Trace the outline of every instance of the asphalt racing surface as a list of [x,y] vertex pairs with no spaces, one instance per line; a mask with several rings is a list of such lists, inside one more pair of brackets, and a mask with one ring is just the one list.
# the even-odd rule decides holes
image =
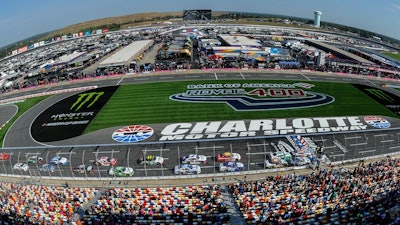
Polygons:
[[[112,139],[110,133],[121,127],[109,128],[66,140],[52,142],[40,143],[33,139],[30,130],[32,123],[39,114],[52,105],[76,93],[76,92],[58,94],[46,99],[21,116],[12,126],[6,135],[3,145],[3,151],[10,153],[10,159],[6,161],[0,161],[0,173],[19,175],[92,178],[103,177],[108,177],[108,166],[95,166],[95,172],[79,174],[72,172],[74,167],[82,164],[93,165],[95,159],[104,156],[116,158],[119,165],[133,167],[135,171],[134,177],[140,178],[149,177],[171,176],[175,165],[179,164],[179,160],[182,156],[190,154],[199,154],[207,156],[208,162],[201,166],[203,174],[220,173],[214,155],[227,151],[240,153],[246,171],[264,170],[265,155],[275,151],[274,146],[279,140],[287,141],[284,137],[274,138],[260,138],[237,140],[222,140],[172,143],[118,144]],[[230,72],[218,71],[206,72],[198,71],[182,72],[171,73],[130,75],[95,78],[91,80],[51,85],[43,88],[34,88],[2,96],[0,99],[40,93],[44,91],[54,91],[91,85],[95,85],[99,87],[149,82],[163,82],[183,80],[232,80],[236,79],[267,80],[291,80],[357,83],[377,87],[383,83],[391,83],[377,79],[369,79],[359,76],[334,75],[330,74],[319,75],[307,72],[293,72],[271,71],[267,72],[255,71],[234,71]],[[326,135],[316,135],[312,138],[316,143],[324,145],[326,153],[333,162],[396,153],[400,142],[400,131],[394,129],[385,131],[360,132]],[[27,172],[11,169],[16,162],[25,162],[28,157],[36,154],[49,162],[51,158],[57,155],[67,158],[71,163],[64,165],[57,165],[54,172],[41,172],[36,164],[31,165]],[[165,158],[165,165],[147,166],[136,162],[139,156],[144,153],[150,155],[159,155]],[[333,139],[339,142],[346,148],[340,148],[333,144]],[[152,127],[159,126],[155,123]]]

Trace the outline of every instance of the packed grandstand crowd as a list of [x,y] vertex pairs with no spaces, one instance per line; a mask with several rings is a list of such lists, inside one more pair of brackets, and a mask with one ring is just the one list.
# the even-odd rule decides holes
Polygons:
[[[368,224],[400,224],[399,158],[388,157],[382,160],[366,163],[362,162],[354,167],[330,167],[302,174],[291,173],[268,176],[264,179],[254,180],[242,180],[235,183],[207,185],[131,188],[92,188],[56,187],[8,183],[0,183],[2,193],[0,199],[0,224],[8,225],[15,224],[94,224],[98,225],[137,224],[232,224],[230,218],[229,207],[235,209],[242,217],[244,224]],[[233,200],[233,205],[226,204]]]

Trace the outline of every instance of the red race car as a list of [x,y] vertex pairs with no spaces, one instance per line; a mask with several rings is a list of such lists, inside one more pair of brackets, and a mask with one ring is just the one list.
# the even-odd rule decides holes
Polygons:
[[219,162],[227,162],[240,161],[241,159],[241,158],[240,154],[236,153],[226,152],[219,154],[216,156],[216,161]]
[[9,154],[7,153],[0,153],[0,160],[8,160],[9,158]]

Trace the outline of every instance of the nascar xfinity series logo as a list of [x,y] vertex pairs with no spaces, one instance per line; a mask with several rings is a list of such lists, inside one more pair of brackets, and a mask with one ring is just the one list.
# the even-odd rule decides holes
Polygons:
[[228,83],[226,84],[197,84],[187,86],[187,91],[184,93],[175,94],[170,96],[171,100],[189,102],[225,103],[234,109],[238,111],[263,110],[279,110],[295,108],[314,107],[332,103],[335,99],[332,96],[320,93],[309,91],[303,89],[311,89],[314,85],[306,83],[285,84],[275,83]]

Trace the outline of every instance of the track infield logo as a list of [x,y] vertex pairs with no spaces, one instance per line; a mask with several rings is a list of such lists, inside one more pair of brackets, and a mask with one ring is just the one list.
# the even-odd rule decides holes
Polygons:
[[91,106],[97,102],[102,95],[104,95],[104,91],[100,91],[102,92],[92,92],[79,94],[77,99],[72,105],[70,108],[71,111],[77,111],[81,109],[82,107],[86,105],[86,109],[90,108]]
[[217,83],[211,84],[197,84],[187,85],[187,89],[185,93],[174,94],[170,96],[170,99],[176,101],[206,103],[225,103],[235,110],[240,111],[265,110],[279,110],[299,108],[314,107],[329,104],[336,100],[332,96],[320,93],[309,91],[315,85],[306,83],[283,84],[279,83],[227,83],[225,84]]

